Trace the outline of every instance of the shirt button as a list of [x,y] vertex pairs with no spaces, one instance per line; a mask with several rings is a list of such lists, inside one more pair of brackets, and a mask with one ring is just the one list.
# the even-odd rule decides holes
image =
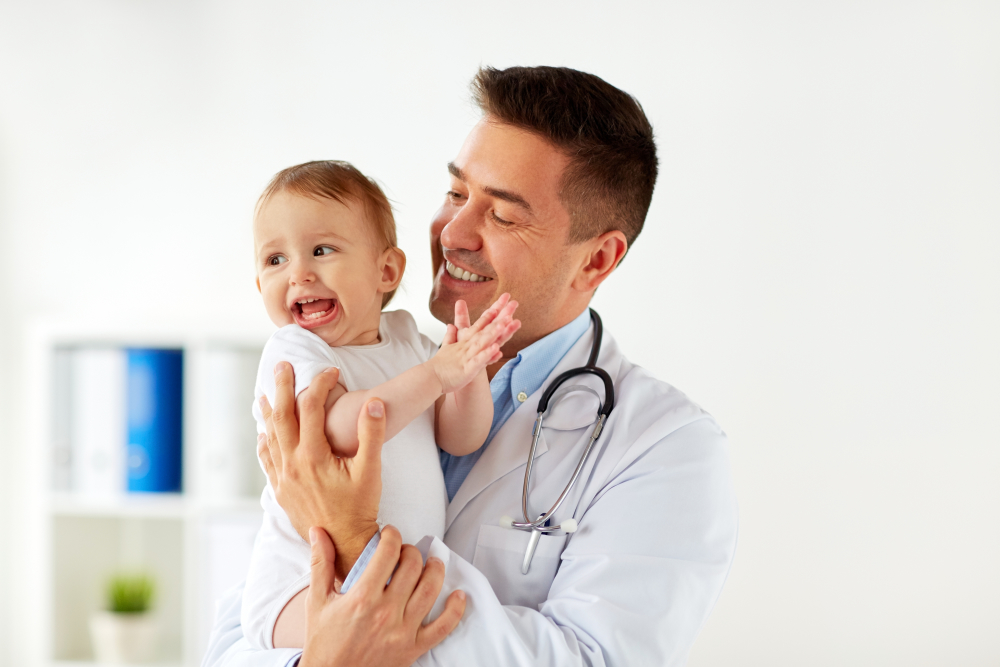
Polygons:
[[517,400],[522,403],[526,401],[528,397],[526,393],[522,391],[517,394]]

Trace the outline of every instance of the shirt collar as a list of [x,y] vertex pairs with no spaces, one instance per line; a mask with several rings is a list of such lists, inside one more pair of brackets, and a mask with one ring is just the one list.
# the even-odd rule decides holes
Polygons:
[[[589,328],[590,322],[589,308],[573,321],[521,350],[515,358],[507,362],[494,377],[491,383],[491,393],[496,404],[508,395],[515,407],[540,388],[542,384],[563,357]],[[518,400],[523,392],[524,400]]]

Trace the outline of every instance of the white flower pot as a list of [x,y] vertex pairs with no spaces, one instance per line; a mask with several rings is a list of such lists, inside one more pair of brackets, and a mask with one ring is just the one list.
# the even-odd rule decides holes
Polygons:
[[93,615],[90,620],[91,636],[96,662],[107,664],[132,664],[149,662],[155,658],[158,638],[158,626],[156,620],[149,612],[139,613],[115,613],[104,611]]

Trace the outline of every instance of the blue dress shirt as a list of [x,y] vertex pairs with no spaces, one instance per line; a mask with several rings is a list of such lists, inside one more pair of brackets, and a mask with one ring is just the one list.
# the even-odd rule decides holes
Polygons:
[[[452,500],[471,470],[502,426],[527,397],[538,391],[559,362],[590,327],[589,308],[571,322],[520,351],[517,356],[506,363],[493,377],[490,386],[494,407],[492,426],[484,445],[477,450],[465,456],[455,456],[440,450],[441,463],[449,501]],[[376,533],[366,547],[345,580],[341,591],[346,593],[364,571],[379,542],[380,534]]]

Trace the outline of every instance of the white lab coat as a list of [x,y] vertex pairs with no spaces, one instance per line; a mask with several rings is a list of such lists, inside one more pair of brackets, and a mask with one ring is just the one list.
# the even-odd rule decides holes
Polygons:
[[[418,665],[682,665],[722,589],[735,553],[738,517],[730,473],[726,437],[714,420],[680,392],[626,360],[607,331],[598,363],[614,380],[617,404],[573,491],[553,519],[553,525],[573,516],[580,526],[574,535],[542,535],[527,576],[519,573],[529,533],[499,526],[503,515],[521,520],[521,496],[526,458],[541,390],[529,397],[500,429],[449,505],[444,540],[425,538],[418,545],[425,555],[437,555],[446,565],[445,584],[431,617],[438,615],[449,592],[460,588],[469,596],[465,615],[453,634],[418,661]],[[596,421],[598,398],[577,390],[551,406],[538,447],[531,485],[530,511],[537,514],[548,509],[569,479]],[[218,667],[284,666],[288,654],[249,653],[241,641],[233,644],[232,619],[219,618],[206,664]],[[586,363],[593,337],[592,327],[561,360],[549,378]],[[603,396],[602,383],[586,375],[568,383],[592,387]]]

